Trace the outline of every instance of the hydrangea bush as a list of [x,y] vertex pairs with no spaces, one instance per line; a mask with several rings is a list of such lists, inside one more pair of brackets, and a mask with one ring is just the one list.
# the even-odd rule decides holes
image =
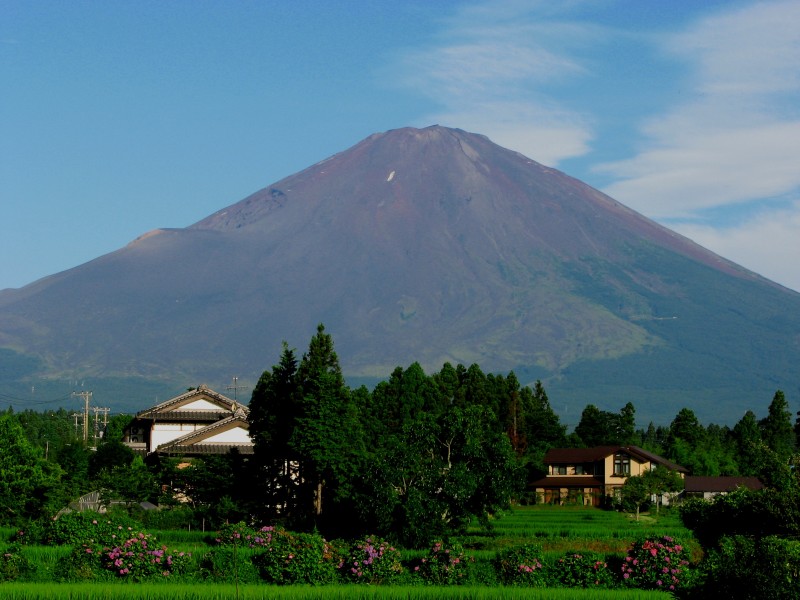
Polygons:
[[549,583],[556,586],[575,588],[606,588],[613,587],[615,580],[614,575],[609,568],[604,556],[598,553],[589,551],[568,552],[554,562],[548,570],[550,574]]
[[217,544],[224,545],[234,545],[245,546],[250,548],[265,547],[270,545],[275,528],[272,526],[265,526],[258,528],[253,528],[248,526],[242,522],[226,525],[220,530],[215,540]]
[[330,544],[321,536],[317,534],[292,533],[279,528],[272,530],[270,542],[252,559],[263,579],[270,583],[282,585],[298,583],[311,584],[321,584],[333,582],[341,559]]
[[171,553],[165,545],[159,546],[151,535],[140,532],[122,541],[117,545],[104,548],[101,554],[101,566],[119,577],[135,579],[141,579],[155,576],[166,577],[176,574],[184,573],[189,562],[190,554],[182,552]]
[[400,552],[386,541],[376,537],[371,536],[352,544],[348,557],[340,562],[339,569],[345,579],[362,583],[375,584],[384,584],[393,582],[402,574],[403,570]]
[[527,544],[522,546],[509,549],[498,554],[495,560],[496,569],[501,583],[508,585],[533,586],[538,587],[545,585],[545,577],[542,559],[542,547],[537,544]]
[[15,542],[3,551],[0,557],[0,582],[13,581],[24,578],[35,570],[32,563],[21,553],[21,543]]
[[689,553],[687,548],[670,536],[662,536],[657,538],[646,538],[635,542],[628,552],[622,564],[621,575],[626,585],[646,589],[665,590],[674,591],[685,585],[688,574]]
[[462,545],[455,543],[446,544],[441,541],[436,541],[430,549],[427,555],[419,560],[413,569],[425,582],[434,585],[450,585],[463,583],[468,579],[470,565],[474,562],[473,558],[467,557]]
[[132,519],[115,517],[113,520],[91,511],[84,512],[71,512],[50,520],[44,530],[44,542],[51,545],[78,545],[86,543],[93,544],[111,544],[121,537],[125,537],[138,528],[138,524]]

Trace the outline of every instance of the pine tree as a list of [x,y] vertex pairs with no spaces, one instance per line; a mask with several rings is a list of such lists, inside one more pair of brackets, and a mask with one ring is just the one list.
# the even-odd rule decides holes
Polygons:
[[[300,502],[310,522],[318,523],[325,510],[328,514],[342,508],[351,490],[350,484],[364,455],[364,437],[356,407],[345,384],[331,335],[325,332],[324,325],[320,324],[309,344],[308,352],[304,354],[297,372],[298,389],[297,394],[297,424],[292,433],[289,444],[299,458],[302,487]],[[333,502],[333,511],[327,510],[327,499]]]
[[260,489],[260,501],[256,510],[265,518],[274,518],[278,515],[289,520],[296,512],[296,498],[298,483],[296,475],[297,455],[289,445],[289,441],[297,425],[298,413],[297,398],[298,392],[297,363],[294,352],[284,340],[279,363],[270,370],[264,371],[253,391],[249,405],[249,431],[254,443],[255,478]]
[[782,460],[788,461],[795,449],[795,435],[791,420],[792,414],[788,407],[788,403],[783,392],[779,389],[775,393],[768,410],[768,416],[760,422],[763,439],[767,446]]

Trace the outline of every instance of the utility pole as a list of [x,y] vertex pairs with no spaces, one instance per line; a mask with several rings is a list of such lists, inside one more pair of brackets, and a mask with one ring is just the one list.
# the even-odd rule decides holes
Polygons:
[[100,431],[98,419],[100,413],[103,413],[103,426],[107,425],[107,416],[110,410],[109,408],[105,407],[91,407],[95,414],[94,433],[94,437],[96,441],[100,437],[99,432]]
[[81,392],[73,392],[71,396],[76,396],[81,397],[84,401],[83,426],[83,437],[84,443],[88,443],[88,434],[89,412],[89,406],[92,395],[92,391],[83,391]]
[[74,413],[70,416],[74,417],[75,421],[75,436],[77,439],[78,435],[78,419],[81,415],[78,413]]
[[232,379],[233,383],[231,386],[227,386],[226,390],[233,390],[234,392],[234,401],[238,401],[237,397],[238,389],[243,389],[246,387],[244,386],[239,386],[238,383],[238,377],[234,376]]

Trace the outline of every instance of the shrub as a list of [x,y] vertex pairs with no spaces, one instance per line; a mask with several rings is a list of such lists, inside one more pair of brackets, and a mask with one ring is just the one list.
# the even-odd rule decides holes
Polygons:
[[270,545],[275,528],[271,526],[265,526],[257,529],[247,526],[242,522],[234,524],[226,525],[219,531],[215,541],[221,545],[235,545],[246,546],[250,548],[261,547],[266,547]]
[[231,583],[237,581],[242,584],[254,584],[260,581],[259,571],[252,562],[252,551],[237,548],[230,546],[222,546],[213,549],[204,555],[200,565],[200,573],[203,578],[221,582]]
[[771,536],[756,540],[742,536],[721,537],[718,548],[709,551],[700,566],[701,582],[698,586],[698,596],[706,598],[727,598],[785,600],[800,598],[800,542]]
[[542,547],[537,544],[529,544],[506,550],[498,554],[495,560],[495,564],[501,583],[508,585],[535,586],[543,586],[545,582],[542,561]]
[[662,536],[654,539],[646,538],[635,542],[628,552],[622,565],[621,572],[623,580],[627,585],[644,589],[657,589],[674,591],[682,586],[688,574],[689,552],[681,543],[668,536]]
[[475,561],[471,557],[467,557],[462,546],[456,543],[446,545],[441,541],[437,541],[433,545],[426,556],[419,560],[414,569],[426,583],[434,585],[450,585],[463,583],[468,579],[470,565]]
[[368,537],[362,540],[353,543],[347,556],[339,565],[340,571],[345,579],[362,583],[375,584],[389,583],[397,579],[402,574],[401,553],[386,541],[373,537]]
[[15,543],[4,550],[0,558],[0,582],[13,581],[24,578],[35,570],[30,561],[21,553],[21,544]]
[[131,519],[119,518],[112,520],[92,511],[73,512],[62,515],[48,522],[44,529],[44,543],[52,545],[110,544],[120,537],[127,537],[131,531],[139,530],[139,524]]
[[589,551],[568,552],[548,566],[548,585],[575,588],[608,588],[614,586],[614,577],[603,555]]
[[137,580],[154,576],[168,577],[174,574],[181,574],[185,572],[191,555],[183,552],[171,553],[165,545],[159,546],[153,536],[144,533],[138,532],[117,544],[103,549],[101,556],[101,564],[103,568],[122,578]]
[[58,580],[73,581],[89,581],[97,579],[111,579],[111,574],[107,571],[103,570],[100,564],[100,554],[99,547],[86,544],[75,545],[66,560],[62,561],[59,565],[55,575]]
[[258,568],[262,576],[267,582],[281,585],[297,583],[316,584],[328,583],[334,581],[340,560],[335,554],[333,547],[323,538],[316,534],[291,533],[281,529],[276,529],[271,532],[271,540],[258,555],[253,558],[253,562]]

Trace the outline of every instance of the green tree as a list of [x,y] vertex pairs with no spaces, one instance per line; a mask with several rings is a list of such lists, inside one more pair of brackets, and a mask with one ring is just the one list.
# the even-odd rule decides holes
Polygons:
[[794,452],[795,446],[795,436],[791,420],[792,414],[788,407],[788,403],[783,392],[779,390],[774,393],[773,399],[769,406],[767,417],[761,421],[762,438],[766,445],[782,459],[788,461]]
[[630,401],[620,410],[617,421],[617,442],[621,445],[629,445],[633,443],[636,436],[635,407]]
[[42,453],[29,442],[19,424],[11,416],[0,416],[0,497],[0,522],[7,524],[16,524],[25,519],[39,516],[45,508],[49,493],[59,484],[60,472],[58,467],[44,460]]
[[300,468],[300,486],[298,497],[301,513],[307,517],[306,526],[326,524],[331,527],[341,524],[343,518],[336,518],[347,512],[352,504],[348,500],[353,488],[351,483],[358,473],[364,454],[363,432],[356,406],[344,381],[332,338],[321,323],[310,342],[308,351],[304,354],[297,371],[297,411],[296,424],[289,439],[289,446],[297,455]]
[[127,467],[132,463],[135,456],[134,452],[126,445],[119,441],[110,441],[108,442],[99,444],[96,451],[90,454],[88,464],[88,475],[91,480],[97,480],[104,474],[110,473],[113,469]]
[[627,510],[634,510],[637,522],[639,519],[640,509],[643,504],[650,501],[651,495],[650,485],[643,475],[628,477],[621,489],[621,499],[623,507]]
[[421,413],[415,418],[404,423],[401,430],[381,441],[366,469],[369,485],[362,499],[362,506],[372,522],[386,535],[391,535],[409,545],[417,547],[429,544],[432,540],[463,531],[472,518],[476,518],[486,523],[489,515],[506,506],[522,481],[517,463],[507,435],[485,425],[494,419],[488,408],[479,406],[451,407],[441,415]]
[[633,443],[635,436],[635,407],[629,402],[617,413],[603,411],[592,404],[587,405],[582,413],[580,421],[574,432],[587,447],[611,445],[627,445]]
[[655,501],[657,513],[664,494],[676,493],[683,488],[683,481],[677,473],[660,465],[637,476],[632,476],[627,479],[621,490],[623,504],[626,508],[635,510],[636,520],[639,521],[640,508],[643,504]]
[[760,428],[756,416],[752,411],[748,410],[745,414],[734,427],[732,431],[732,436],[736,449],[739,474],[743,476],[757,476],[761,470],[762,462],[759,451],[763,444]]
[[130,506],[136,503],[155,499],[157,487],[155,479],[145,464],[142,456],[134,456],[133,460],[128,465],[119,465],[110,469],[103,469],[98,478],[101,499],[106,506],[110,506],[112,501],[121,501]]
[[581,413],[581,418],[574,432],[586,447],[591,447],[605,445],[612,429],[609,420],[609,413],[606,413],[593,404],[588,404]]
[[655,497],[656,510],[657,514],[663,501],[663,496],[676,494],[684,488],[684,481],[677,472],[668,469],[661,465],[659,465],[643,474],[646,483],[651,495]]
[[299,457],[289,444],[299,417],[297,363],[294,352],[284,340],[279,363],[263,373],[253,391],[249,405],[249,431],[254,443],[254,453],[253,460],[255,472],[254,477],[262,500],[254,509],[264,520],[289,519],[294,517],[297,509],[296,496],[299,483],[294,467]]
[[103,436],[103,442],[122,442],[125,430],[131,423],[134,418],[130,415],[121,414],[111,416],[104,429]]

